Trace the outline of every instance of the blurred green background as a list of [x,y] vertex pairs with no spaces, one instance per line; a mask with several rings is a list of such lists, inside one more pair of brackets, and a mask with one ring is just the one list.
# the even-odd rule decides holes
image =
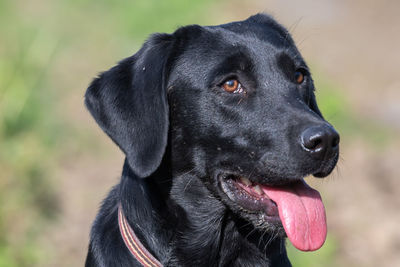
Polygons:
[[336,171],[326,180],[308,179],[323,195],[327,209],[329,236],[323,248],[313,253],[299,252],[289,245],[289,254],[294,266],[400,266],[400,234],[397,230],[400,219],[399,175],[400,171],[400,78],[399,74],[400,20],[397,15],[400,5],[395,1],[302,1],[241,1],[215,0],[197,1],[175,0],[98,1],[86,0],[38,0],[32,1],[0,0],[0,267],[27,266],[82,266],[86,252],[90,226],[100,202],[113,184],[117,183],[124,156],[99,129],[83,107],[83,96],[87,85],[97,73],[108,69],[121,59],[134,53],[150,33],[157,32],[173,32],[177,27],[189,24],[208,25],[243,19],[258,12],[270,13],[290,30],[304,56],[311,66],[316,83],[319,105],[325,116],[342,134],[342,155]]

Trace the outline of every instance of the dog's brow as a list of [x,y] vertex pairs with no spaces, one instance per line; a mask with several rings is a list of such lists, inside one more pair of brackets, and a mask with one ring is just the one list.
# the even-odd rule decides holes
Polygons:
[[236,52],[226,57],[218,64],[216,70],[215,68],[214,73],[217,73],[221,75],[226,75],[230,73],[233,73],[237,71],[244,71],[249,70],[252,68],[253,64],[248,52],[246,52],[242,49],[238,48],[238,52]]

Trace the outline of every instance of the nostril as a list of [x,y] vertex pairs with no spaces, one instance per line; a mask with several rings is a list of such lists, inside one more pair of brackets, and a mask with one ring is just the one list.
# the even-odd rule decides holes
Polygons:
[[310,150],[317,150],[321,149],[323,145],[323,141],[320,135],[314,135],[305,140],[303,138],[303,143],[304,147]]
[[310,127],[303,132],[301,136],[301,144],[303,148],[307,151],[312,152],[320,151],[324,146],[324,141],[322,133],[318,127]]

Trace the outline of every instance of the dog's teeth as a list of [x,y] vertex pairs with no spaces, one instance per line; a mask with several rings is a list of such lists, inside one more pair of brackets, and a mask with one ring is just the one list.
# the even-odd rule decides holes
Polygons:
[[249,186],[252,184],[250,180],[246,178],[242,177],[240,177],[240,180],[244,185]]
[[259,195],[262,195],[263,193],[263,192],[259,185],[254,185],[256,186],[253,186],[254,191]]

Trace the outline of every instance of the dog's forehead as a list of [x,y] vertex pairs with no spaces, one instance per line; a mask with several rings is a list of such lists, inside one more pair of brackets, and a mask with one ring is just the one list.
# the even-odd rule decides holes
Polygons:
[[276,23],[267,23],[255,22],[249,19],[248,20],[235,22],[216,26],[203,26],[200,34],[195,33],[197,36],[189,42],[187,51],[194,50],[200,52],[205,52],[209,55],[219,55],[228,54],[232,51],[240,48],[244,49],[251,50],[258,54],[260,51],[256,50],[279,51],[285,51],[289,53],[296,53],[298,52],[290,35],[283,27]]
[[[264,15],[256,15],[246,20],[215,26],[196,27],[194,30],[188,29],[185,41],[185,47],[177,58],[173,72],[178,73],[180,77],[184,77],[188,74],[196,74],[199,79],[206,80],[208,73],[227,58],[242,51],[250,60],[256,66],[255,71],[264,72],[271,69],[271,63],[276,61],[279,54],[283,53],[287,54],[290,58],[303,61],[301,56],[287,30],[268,16]],[[172,74],[171,79],[176,75]]]

